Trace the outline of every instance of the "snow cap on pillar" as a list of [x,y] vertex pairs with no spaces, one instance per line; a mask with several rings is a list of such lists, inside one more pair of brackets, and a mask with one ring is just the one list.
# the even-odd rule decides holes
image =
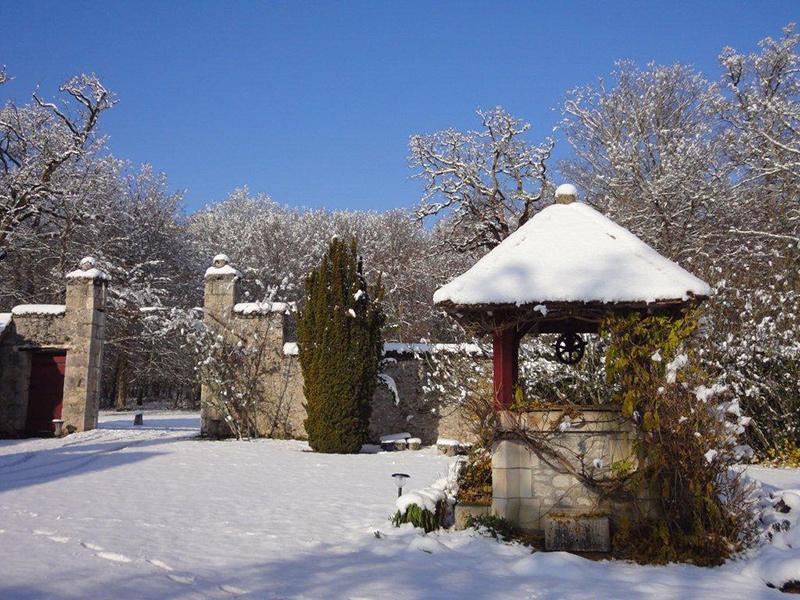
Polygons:
[[107,281],[110,280],[110,276],[106,273],[97,267],[97,262],[95,258],[91,256],[87,256],[80,260],[78,269],[69,273],[66,278],[72,280],[78,279]]
[[577,196],[578,194],[577,189],[572,183],[566,183],[559,185],[555,192],[555,201],[559,204],[569,204],[577,201]]
[[223,253],[215,255],[212,261],[212,266],[207,269],[205,273],[205,277],[224,275],[231,275],[237,278],[241,278],[241,273],[231,265],[229,256]]

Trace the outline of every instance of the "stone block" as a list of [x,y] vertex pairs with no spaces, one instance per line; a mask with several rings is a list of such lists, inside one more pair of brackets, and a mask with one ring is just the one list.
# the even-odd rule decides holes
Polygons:
[[517,468],[530,466],[530,452],[522,443],[509,440],[502,440],[494,446],[494,450],[492,456],[492,465],[500,468]]
[[439,455],[452,457],[457,455],[459,450],[459,444],[453,444],[447,443],[445,444],[437,444],[437,452]]
[[555,515],[550,514],[545,516],[543,520],[545,535],[545,549],[550,551],[609,552],[611,547],[609,520],[607,516]]
[[541,520],[542,516],[541,505],[541,501],[537,499],[521,499],[518,514],[518,525],[523,529],[530,531],[538,531],[542,529]]
[[520,506],[521,504],[519,499],[506,499],[493,496],[491,510],[492,514],[508,519],[515,522],[518,522]]
[[521,469],[496,469],[492,468],[492,480],[493,496],[504,498],[520,498],[520,479]]
[[533,488],[532,473],[530,468],[519,469],[519,494],[521,498],[532,498],[534,495]]
[[570,509],[575,507],[577,503],[575,499],[570,495],[565,493],[559,496],[554,500],[552,504],[553,508],[562,509],[568,508]]
[[559,489],[567,489],[574,484],[574,479],[572,476],[564,474],[560,474],[553,477],[552,482],[553,486]]
[[458,530],[466,529],[466,520],[468,516],[476,517],[490,514],[492,509],[491,505],[481,505],[457,503],[454,508],[454,527]]

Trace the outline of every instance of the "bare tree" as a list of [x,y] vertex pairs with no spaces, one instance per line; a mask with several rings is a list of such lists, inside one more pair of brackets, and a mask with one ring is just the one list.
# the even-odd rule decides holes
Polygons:
[[443,243],[459,252],[495,247],[543,207],[547,184],[547,163],[554,145],[552,138],[537,146],[526,141],[523,136],[530,128],[529,124],[517,119],[499,107],[488,111],[478,111],[483,130],[463,133],[450,128],[430,135],[415,135],[410,138],[410,167],[418,172],[413,176],[425,182],[424,195],[416,213],[420,219],[447,213],[449,218],[441,224],[445,232],[441,239]]
[[[742,209],[734,213],[729,226],[731,233],[797,246],[800,242],[800,104],[800,56],[797,52],[800,34],[795,33],[794,23],[785,27],[783,37],[777,40],[766,38],[760,42],[761,52],[746,56],[726,47],[719,56],[724,72],[723,79],[728,96],[721,106],[721,117],[728,127],[725,132],[726,152],[738,170],[735,188],[754,201],[738,203]],[[746,192],[754,188],[758,190],[757,198]]]
[[[22,223],[31,220],[35,221],[45,215],[51,218],[64,218],[57,201],[76,196],[76,188],[92,170],[92,163],[105,141],[95,134],[100,114],[117,103],[114,95],[106,89],[95,75],[83,74],[72,78],[58,89],[68,97],[58,102],[43,101],[37,92],[33,94],[34,104],[20,107],[9,101],[0,111],[0,260],[7,255],[9,238]],[[3,69],[2,80],[9,78]]]
[[705,305],[712,327],[700,358],[705,368],[737,395],[743,407],[755,420],[751,440],[761,452],[800,442],[798,388],[800,352],[795,333],[800,325],[800,245],[798,135],[800,120],[800,90],[797,47],[800,38],[789,25],[780,40],[763,39],[759,52],[745,57],[726,47],[720,57],[723,86],[713,85],[689,67],[680,65],[637,67],[629,62],[621,63],[610,81],[568,92],[561,126],[576,156],[560,165],[561,171],[585,188],[589,201],[672,258],[692,265],[692,270],[712,283],[715,293]]
[[560,171],[588,192],[587,201],[637,234],[672,259],[692,257],[703,234],[712,228],[715,205],[728,197],[728,170],[719,150],[714,113],[719,93],[714,85],[685,65],[663,66],[652,64],[643,69],[628,61],[621,61],[607,83],[603,78],[596,85],[572,90],[566,94],[560,126],[574,152],[574,158],[560,163]]

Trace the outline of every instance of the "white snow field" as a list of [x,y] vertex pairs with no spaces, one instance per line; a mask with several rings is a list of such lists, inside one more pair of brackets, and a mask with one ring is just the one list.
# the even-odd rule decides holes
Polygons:
[[[401,471],[412,475],[406,490],[424,487],[443,476],[452,458],[438,457],[433,450],[339,456],[310,453],[305,443],[289,441],[215,442],[196,439],[199,422],[197,413],[144,412],[144,428],[132,428],[133,414],[102,415],[100,429],[58,440],[0,441],[0,599],[26,599],[305,598],[309,599],[646,598],[734,599],[787,597],[760,581],[757,567],[750,576],[742,572],[754,561],[737,561],[712,570],[687,566],[642,567],[622,562],[595,562],[564,553],[532,553],[524,547],[502,544],[469,531],[423,536],[409,527],[394,530],[387,520],[395,505],[396,490],[390,474]],[[772,490],[800,487],[800,471],[752,469]]]

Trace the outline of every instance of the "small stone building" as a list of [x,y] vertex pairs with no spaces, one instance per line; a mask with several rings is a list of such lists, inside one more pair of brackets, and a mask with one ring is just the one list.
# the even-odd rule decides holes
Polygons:
[[52,435],[62,424],[64,433],[88,430],[97,427],[105,326],[105,311],[108,276],[97,267],[94,258],[86,257],[80,263],[80,268],[67,275],[65,305],[26,304],[13,307],[10,313],[0,313],[0,436]]
[[[230,264],[228,255],[216,255],[205,275],[204,319],[209,328],[225,338],[249,344],[267,344],[259,354],[264,360],[260,385],[262,398],[258,429],[260,436],[306,438],[303,421],[306,417],[303,392],[303,376],[299,365],[297,344],[289,338],[295,306],[280,302],[255,302],[237,303],[237,284],[242,275]],[[370,434],[372,442],[378,442],[382,435],[404,432],[421,439],[424,444],[433,444],[440,438],[450,438],[465,442],[474,439],[469,423],[457,404],[428,385],[434,353],[465,352],[464,360],[474,361],[480,350],[462,345],[386,343],[380,381],[374,395]],[[211,437],[223,437],[228,435],[223,414],[209,386],[204,384],[201,393],[202,408],[201,432]]]

